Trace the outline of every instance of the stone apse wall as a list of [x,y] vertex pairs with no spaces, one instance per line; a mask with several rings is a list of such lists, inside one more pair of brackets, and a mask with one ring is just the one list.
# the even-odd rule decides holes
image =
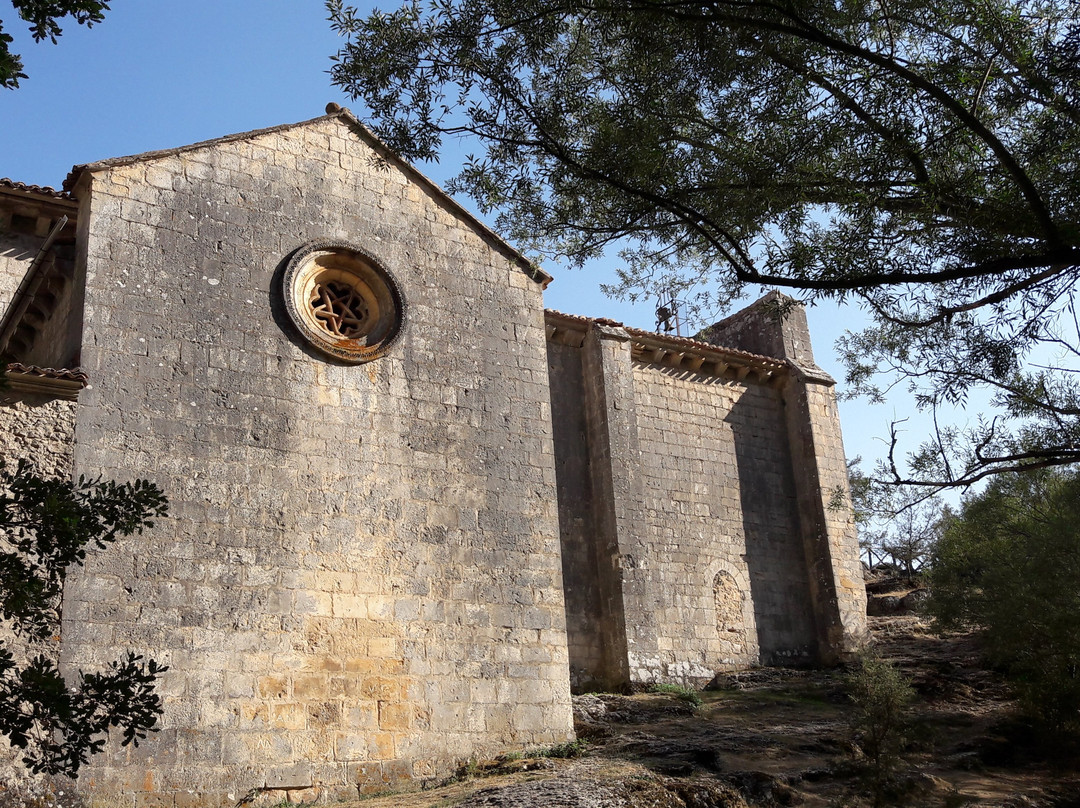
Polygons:
[[[167,664],[161,728],[136,749],[111,746],[79,781],[92,797],[135,792],[138,805],[234,804],[252,788],[295,799],[381,790],[402,780],[441,777],[467,757],[572,738],[541,288],[518,258],[340,113],[315,121],[167,153],[92,165],[79,172],[75,191],[86,228],[83,366],[93,383],[80,397],[76,428],[75,470],[108,478],[148,477],[169,495],[171,515],[152,531],[96,554],[69,582],[65,598],[63,661],[70,667],[94,668],[128,646]],[[291,251],[321,237],[354,243],[395,278],[406,306],[404,329],[394,350],[373,363],[345,366],[315,354],[283,321],[274,285]]]

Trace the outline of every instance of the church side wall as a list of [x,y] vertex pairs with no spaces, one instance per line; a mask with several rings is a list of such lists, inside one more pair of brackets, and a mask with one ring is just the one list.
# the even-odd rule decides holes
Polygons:
[[[544,327],[539,286],[445,207],[368,148],[340,120],[331,120],[98,172],[78,191],[89,223],[83,363],[93,384],[80,402],[76,467],[82,473],[155,479],[170,497],[171,514],[152,531],[94,556],[69,586],[65,604],[65,660],[71,666],[95,667],[128,646],[168,664],[161,729],[135,749],[112,746],[79,782],[93,799],[134,792],[140,805],[234,804],[251,792],[273,802],[381,790],[407,779],[441,778],[466,758],[572,738]],[[289,253],[309,240],[328,237],[352,241],[393,273],[409,306],[403,339],[387,356],[362,366],[342,367],[311,353],[282,323],[272,295],[273,277]]]
[[[7,193],[0,189],[0,317],[6,312],[19,286],[49,234],[62,215],[66,215],[70,220],[54,241],[54,245],[62,245],[62,252],[69,252],[75,233],[74,202],[32,193]],[[17,361],[25,361],[25,356],[14,356]]]
[[627,624],[633,682],[664,681],[703,685],[720,669],[759,663],[811,658],[815,635],[781,396],[772,388],[687,371],[635,362],[634,377],[645,521],[637,552],[624,561]]
[[[81,287],[71,281],[73,275],[73,248],[71,244],[53,245],[49,256],[42,264],[45,277],[31,312],[35,315],[35,325],[25,345],[21,344],[18,352],[11,354],[26,364],[52,368],[66,368],[79,366],[81,329]],[[42,305],[39,298],[43,296],[48,305]]]

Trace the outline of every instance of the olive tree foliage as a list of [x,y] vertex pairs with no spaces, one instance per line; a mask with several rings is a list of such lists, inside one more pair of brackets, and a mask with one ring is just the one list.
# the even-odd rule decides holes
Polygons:
[[[866,474],[860,467],[861,457],[848,461],[848,472],[851,508],[858,533],[861,554],[871,567],[880,562],[890,562],[911,581],[926,565],[945,525],[952,516],[951,508],[937,496],[927,496],[923,493],[909,488],[877,485],[873,477]],[[844,507],[849,501],[840,490],[834,497],[838,507]]]
[[929,567],[930,598],[926,606],[939,628],[973,627],[981,632],[991,661],[1005,669],[1024,705],[1053,730],[1080,732],[1080,553],[1080,472],[1046,469],[1026,474],[1004,474],[992,480],[981,493],[966,498],[959,513],[949,521],[935,549]]
[[[30,31],[35,41],[49,40],[55,44],[62,31],[59,21],[69,17],[79,24],[90,26],[103,21],[105,12],[109,10],[109,2],[101,0],[10,0],[20,19],[29,25]],[[4,32],[0,21],[0,88],[13,89],[19,87],[19,80],[28,77],[23,71],[23,64],[20,56],[9,50],[14,38]]]
[[1080,256],[1080,26],[1074,0],[712,0],[590,0],[434,0],[363,16],[342,0],[327,0],[331,25],[345,40],[332,65],[332,81],[364,104],[375,133],[408,159],[436,160],[448,136],[465,136],[476,150],[449,188],[469,194],[511,237],[528,248],[579,266],[615,247],[625,263],[611,292],[631,299],[672,290],[704,319],[745,293],[776,287],[793,290],[806,301],[832,298],[859,305],[874,317],[872,327],[845,340],[849,386],[877,398],[894,385],[909,386],[925,409],[963,402],[978,387],[992,390],[998,412],[966,430],[940,430],[905,460],[894,446],[891,480],[928,485],[968,484],[991,472],[1080,461],[1080,335],[1074,299]]
[[136,744],[154,727],[163,705],[153,686],[166,667],[129,652],[98,673],[77,672],[65,682],[49,650],[55,648],[64,582],[70,567],[82,564],[89,549],[102,549],[119,538],[141,532],[167,513],[167,501],[157,486],[143,479],[128,483],[80,479],[76,482],[40,476],[23,462],[14,471],[0,467],[0,618],[4,632],[0,639],[0,733],[23,754],[23,763],[33,772],[74,777],[88,758],[104,748],[110,728],[120,729],[123,744]]

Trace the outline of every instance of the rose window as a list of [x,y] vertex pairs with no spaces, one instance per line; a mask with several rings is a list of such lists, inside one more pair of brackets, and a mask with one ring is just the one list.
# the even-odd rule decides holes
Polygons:
[[289,318],[308,342],[322,352],[343,361],[354,364],[369,361],[383,355],[396,341],[402,330],[404,318],[403,298],[392,276],[371,258],[352,246],[339,242],[316,242],[298,250],[286,267],[282,289]]

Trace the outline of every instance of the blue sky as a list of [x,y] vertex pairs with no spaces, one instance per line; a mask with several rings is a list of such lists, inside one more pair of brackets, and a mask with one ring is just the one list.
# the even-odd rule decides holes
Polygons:
[[[22,55],[28,77],[16,91],[0,91],[0,175],[24,182],[59,187],[71,166],[101,159],[187,144],[233,133],[317,117],[332,100],[363,116],[363,110],[330,84],[327,72],[339,42],[326,21],[322,0],[117,0],[103,23],[91,29],[67,24],[58,44],[34,43],[8,3],[0,2],[4,30],[17,38],[12,48]],[[598,286],[611,276],[617,261],[610,259],[580,273],[546,267],[557,278],[546,294],[547,305],[570,313],[610,317],[640,328],[654,328],[654,301],[634,306],[605,298]],[[858,401],[841,404],[847,454],[875,458],[886,450],[882,440],[891,419],[907,415],[905,401],[875,406]],[[842,380],[832,343],[848,328],[857,328],[864,322],[857,311],[822,305],[809,311],[816,358],[824,368]],[[420,169],[440,183],[453,175],[463,151]],[[920,441],[916,426],[908,426],[911,449]]]

